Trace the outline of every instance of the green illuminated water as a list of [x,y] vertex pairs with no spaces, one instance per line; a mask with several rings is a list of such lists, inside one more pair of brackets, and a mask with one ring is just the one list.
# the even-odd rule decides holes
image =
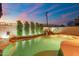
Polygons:
[[[35,41],[34,42],[31,42],[31,40],[30,41],[31,42],[31,45],[30,44],[29,45],[27,40],[27,45],[25,45],[25,47],[22,48],[22,47],[19,45],[18,50],[16,49],[15,52],[13,53],[14,56],[18,56],[19,55],[19,56],[31,56],[37,54],[38,52],[41,52],[41,51],[49,51],[49,50],[52,50],[52,51],[57,51],[56,53],[58,53],[59,50],[60,49],[60,43],[63,41],[61,38],[55,38],[53,39],[52,37],[49,36],[49,37],[44,37],[44,36],[43,37],[38,37],[38,38],[34,39]],[[9,50],[7,49],[7,52],[8,52],[10,53]],[[5,53],[5,52],[4,53]],[[4,55],[5,55],[5,54]]]

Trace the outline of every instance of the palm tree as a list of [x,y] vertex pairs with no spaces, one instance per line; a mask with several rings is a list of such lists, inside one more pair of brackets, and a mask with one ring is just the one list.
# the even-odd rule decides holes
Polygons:
[[31,34],[35,34],[35,25],[32,21],[31,24]]
[[17,21],[17,34],[18,36],[22,36],[23,32],[23,23],[22,25],[21,21]]
[[36,23],[36,33],[39,34],[39,23]]
[[26,36],[29,35],[29,23],[26,21],[25,20],[24,27],[24,31]]
[[39,24],[40,26],[40,33],[44,32],[43,31],[43,24]]

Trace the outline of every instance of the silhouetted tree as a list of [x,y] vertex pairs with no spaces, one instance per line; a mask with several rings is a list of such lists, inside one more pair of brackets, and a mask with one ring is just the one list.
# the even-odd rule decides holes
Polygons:
[[67,24],[67,26],[74,26],[75,24],[75,22],[73,21],[69,21]]
[[75,25],[78,26],[79,26],[79,15],[75,20]]
[[3,14],[2,11],[2,4],[0,2],[0,19]]
[[66,25],[61,24],[63,25],[60,25],[60,27],[64,27]]

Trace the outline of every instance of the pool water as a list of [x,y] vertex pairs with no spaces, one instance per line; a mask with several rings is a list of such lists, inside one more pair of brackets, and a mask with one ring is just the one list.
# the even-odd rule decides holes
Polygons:
[[[70,40],[75,38],[73,38],[73,36],[69,36],[69,35],[50,35],[50,36],[42,36],[31,40],[27,40],[27,41],[25,41],[25,43],[23,43],[24,41],[22,42],[22,44],[18,44],[18,42],[15,43],[15,44],[12,44],[8,46],[7,48],[4,49],[3,54],[5,56],[5,55],[8,56],[8,55],[12,55],[12,56],[33,56],[33,55],[36,55],[37,53],[44,52],[44,51],[54,51],[57,56],[58,52],[60,50],[60,45],[62,41],[64,41],[64,40]],[[10,49],[15,46],[15,44],[16,44],[16,48]],[[11,53],[11,50],[13,53]],[[17,43],[17,44],[16,43]]]

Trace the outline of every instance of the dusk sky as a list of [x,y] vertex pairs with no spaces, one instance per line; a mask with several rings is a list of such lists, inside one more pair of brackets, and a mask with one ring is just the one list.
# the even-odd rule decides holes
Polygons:
[[5,20],[24,20],[38,22],[42,23],[46,23],[45,14],[45,12],[48,12],[48,17],[50,25],[51,24],[59,24],[66,23],[74,19],[78,16],[79,16],[79,4],[75,3],[76,4],[69,3],[71,4],[65,3],[66,4],[62,3],[63,4],[59,3],[46,3],[48,4],[44,3],[39,4],[41,3],[34,3],[36,4],[30,3],[6,3],[4,4],[3,2],[2,6],[3,10],[3,15],[2,19]]

